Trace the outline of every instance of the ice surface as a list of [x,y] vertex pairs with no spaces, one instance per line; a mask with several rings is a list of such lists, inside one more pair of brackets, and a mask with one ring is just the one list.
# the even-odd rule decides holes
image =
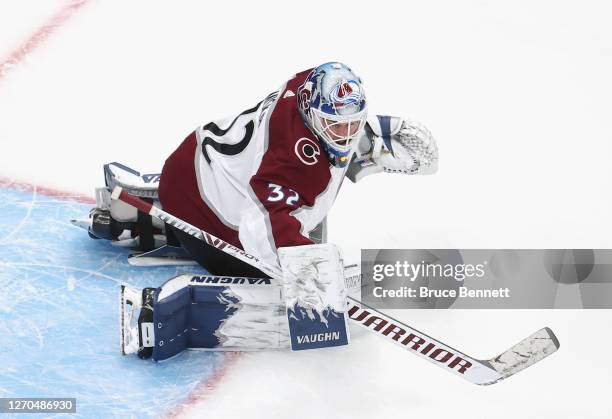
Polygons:
[[[137,288],[156,285],[186,269],[182,267],[159,267],[151,268],[133,267],[127,263],[127,251],[104,242],[90,239],[84,231],[71,225],[69,220],[87,213],[90,205],[47,196],[31,191],[0,186],[0,311],[0,397],[77,397],[77,417],[155,417],[174,411],[198,384],[208,379],[224,362],[226,354],[185,352],[169,362],[157,364],[133,356],[121,357],[119,350],[119,283]],[[190,272],[205,273],[197,267],[189,267]]]
[[[610,248],[612,235],[610,182],[612,178],[610,106],[612,64],[610,2],[498,2],[437,0],[430,2],[363,2],[311,0],[262,9],[261,2],[155,2],[136,0],[128,2],[92,1],[0,80],[0,175],[89,194],[102,180],[102,164],[119,160],[146,173],[158,172],[166,158],[196,125],[237,112],[262,99],[292,73],[334,58],[349,63],[364,79],[372,112],[411,117],[426,124],[438,141],[441,157],[439,174],[423,178],[387,175],[372,176],[355,185],[346,181],[328,219],[330,241],[339,245],[349,260],[357,260],[361,248]],[[476,387],[372,336],[362,335],[348,347],[308,353],[254,353],[241,356],[237,366],[192,397],[184,416],[219,418],[395,418],[511,419],[610,418],[609,390],[612,386],[612,366],[600,357],[612,343],[609,310],[406,310],[387,313],[478,358],[490,358],[546,324],[558,335],[563,347],[549,359],[495,386]],[[85,349],[92,349],[91,341],[106,340],[105,357],[89,353],[91,358],[105,361],[94,378],[85,367],[67,366],[58,352],[69,339],[69,328],[50,345],[54,314],[68,310],[62,296],[81,292],[85,285],[96,291],[94,300],[114,307],[117,299],[109,284],[115,279],[147,282],[141,277],[122,278],[113,258],[120,250],[105,247],[106,259],[77,270],[66,255],[61,267],[39,266],[47,250],[64,246],[48,239],[40,251],[30,244],[21,251],[1,245],[16,261],[2,257],[0,299],[0,334],[0,395],[31,391],[49,395],[65,386],[84,397],[91,417],[115,411],[117,417],[129,416],[128,402],[140,408],[156,402],[149,389],[125,391],[134,382],[147,380],[171,389],[178,380],[196,380],[202,354],[184,354],[195,363],[153,365],[118,357],[112,309],[103,333],[87,329],[86,320],[103,316],[96,311],[71,324],[85,331]],[[66,2],[50,0],[39,2],[3,2],[0,6],[0,53],[11,53]],[[32,226],[23,220],[33,196],[26,194],[0,203],[0,215],[16,220],[2,235],[31,242]],[[35,322],[14,301],[28,302],[28,297],[54,307],[44,315],[33,306]],[[84,252],[102,247],[77,232],[68,242]],[[63,230],[68,219],[85,213],[74,209],[39,235]],[[47,291],[60,290],[50,299],[28,289],[42,283]],[[106,372],[122,370],[125,384],[109,378],[105,389]],[[187,385],[155,395],[187,393]],[[53,211],[74,204],[58,203]],[[24,325],[35,331],[25,337]]]

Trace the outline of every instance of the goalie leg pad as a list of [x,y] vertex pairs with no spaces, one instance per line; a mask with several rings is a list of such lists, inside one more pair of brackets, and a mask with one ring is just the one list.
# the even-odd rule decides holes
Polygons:
[[281,288],[267,279],[232,277],[180,275],[164,283],[156,292],[153,316],[155,343],[153,349],[153,359],[157,361],[165,360],[176,355],[187,348],[196,348],[220,350],[238,350],[281,349],[289,347],[288,334],[286,319],[281,311]]
[[140,197],[157,199],[160,174],[141,174],[137,171],[122,164],[117,162],[113,162],[104,165],[104,174],[106,186],[111,190],[116,186],[120,186],[127,191],[132,194]]
[[[167,241],[164,234],[165,226],[163,222],[137,210],[136,208],[121,201],[111,199],[111,192],[115,187],[119,186],[132,194],[159,206],[158,189],[160,174],[142,174],[117,162],[104,164],[105,187],[96,188],[96,207],[90,212],[89,221],[87,228],[91,237],[110,240],[123,247],[137,248],[142,251],[149,251],[164,245]],[[85,226],[85,223],[78,223],[77,226]]]

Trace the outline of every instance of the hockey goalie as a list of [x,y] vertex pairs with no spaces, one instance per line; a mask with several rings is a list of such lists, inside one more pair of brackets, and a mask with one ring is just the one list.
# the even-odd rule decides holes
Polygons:
[[[347,344],[349,339],[346,323],[346,274],[340,251],[326,240],[325,219],[346,177],[355,182],[372,173],[430,174],[436,171],[438,159],[437,146],[430,132],[421,125],[404,118],[369,113],[364,87],[359,77],[346,64],[330,62],[297,74],[259,103],[237,115],[207,123],[191,133],[167,159],[160,175],[144,175],[118,163],[105,164],[105,187],[97,190],[97,207],[91,211],[88,227],[91,237],[111,240],[120,245],[137,249],[140,253],[134,259],[180,263],[193,260],[210,272],[211,276],[179,275],[154,289],[134,290],[122,287],[122,349],[124,353],[137,353],[140,357],[164,360],[187,348],[242,350],[276,348],[306,349]],[[207,243],[114,197],[112,193],[117,186],[150,204],[248,254],[279,274],[272,274],[232,256],[213,243]]]

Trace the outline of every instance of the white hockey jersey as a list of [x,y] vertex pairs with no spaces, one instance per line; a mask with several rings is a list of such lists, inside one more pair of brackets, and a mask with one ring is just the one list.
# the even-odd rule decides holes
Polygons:
[[311,244],[309,234],[325,217],[333,204],[347,169],[331,166],[317,138],[304,123],[297,107],[296,92],[311,70],[307,70],[296,75],[277,92],[273,93],[260,103],[236,116],[211,122],[196,129],[166,161],[160,183],[160,199],[165,209],[179,217],[219,237],[274,266],[278,266],[277,249],[281,247]]

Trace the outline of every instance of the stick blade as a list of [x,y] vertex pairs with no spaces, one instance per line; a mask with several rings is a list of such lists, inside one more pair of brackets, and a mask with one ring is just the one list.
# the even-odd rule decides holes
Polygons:
[[547,357],[558,350],[560,346],[559,341],[551,329],[547,327],[541,329],[498,356],[494,358],[484,362],[499,373],[500,377],[494,381],[489,382],[477,383],[483,385],[490,385],[505,379],[531,366]]

